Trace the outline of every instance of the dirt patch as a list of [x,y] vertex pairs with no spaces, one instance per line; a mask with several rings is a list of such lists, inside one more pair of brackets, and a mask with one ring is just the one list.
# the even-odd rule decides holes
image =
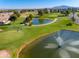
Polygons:
[[11,58],[11,55],[9,51],[7,50],[0,50],[0,58]]
[[1,32],[4,30],[0,29],[0,33]]

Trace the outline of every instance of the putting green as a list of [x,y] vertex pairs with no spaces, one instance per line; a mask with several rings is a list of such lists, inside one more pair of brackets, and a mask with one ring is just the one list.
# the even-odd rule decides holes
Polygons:
[[17,32],[16,30],[10,30],[12,31],[8,31],[0,33],[0,42],[1,40],[0,44],[3,44],[11,42],[15,40],[21,39],[20,38],[23,36],[23,32],[21,31]]

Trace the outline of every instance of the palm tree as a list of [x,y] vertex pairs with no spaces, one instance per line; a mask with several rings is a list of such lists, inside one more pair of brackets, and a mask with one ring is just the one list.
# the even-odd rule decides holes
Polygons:
[[72,13],[73,15],[72,19],[73,23],[75,20],[74,13],[75,15],[75,11],[76,10],[72,9]]

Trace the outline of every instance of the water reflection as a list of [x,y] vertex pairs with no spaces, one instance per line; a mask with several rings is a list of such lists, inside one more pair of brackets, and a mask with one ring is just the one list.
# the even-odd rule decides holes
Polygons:
[[79,45],[79,40],[75,41],[72,41],[70,44],[70,45],[75,46],[75,45]]
[[59,49],[59,53],[60,57],[65,58],[70,58],[70,54],[68,53],[69,52],[64,49]]
[[46,48],[55,48],[59,47],[55,44],[49,43],[50,44],[46,44],[48,45],[44,47]]
[[32,20],[32,24],[35,25],[44,24],[52,22],[52,20],[48,19],[41,19],[35,18]]
[[66,47],[66,49],[72,52],[79,54],[79,49],[74,47]]

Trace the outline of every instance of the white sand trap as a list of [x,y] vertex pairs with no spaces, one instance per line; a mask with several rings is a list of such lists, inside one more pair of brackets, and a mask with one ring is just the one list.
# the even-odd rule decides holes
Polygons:
[[11,56],[9,51],[7,50],[0,50],[0,58],[10,58]]
[[1,32],[4,30],[0,29],[0,33]]

